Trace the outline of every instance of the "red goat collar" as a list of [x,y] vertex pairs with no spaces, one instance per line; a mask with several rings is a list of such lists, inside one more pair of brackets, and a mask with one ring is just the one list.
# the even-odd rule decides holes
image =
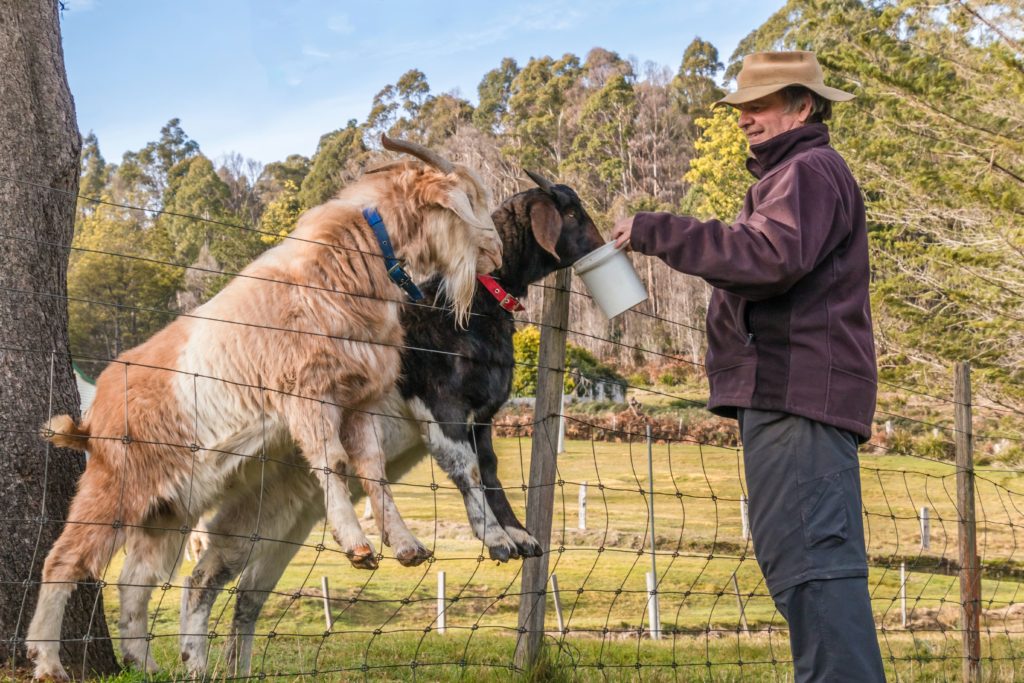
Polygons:
[[496,279],[488,275],[477,275],[477,279],[498,302],[501,307],[507,311],[512,312],[525,310],[519,300],[510,294],[498,283]]

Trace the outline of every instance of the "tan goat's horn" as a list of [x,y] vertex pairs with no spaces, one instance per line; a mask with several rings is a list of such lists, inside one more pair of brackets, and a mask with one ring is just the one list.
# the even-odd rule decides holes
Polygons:
[[445,173],[452,173],[454,170],[454,165],[449,161],[445,159],[435,152],[421,145],[405,140],[393,140],[382,132],[381,139],[383,147],[388,150],[396,152],[406,153],[418,158],[428,164],[435,167]]
[[529,170],[524,169],[525,173],[544,191],[549,194],[553,194],[553,183],[544,177]]

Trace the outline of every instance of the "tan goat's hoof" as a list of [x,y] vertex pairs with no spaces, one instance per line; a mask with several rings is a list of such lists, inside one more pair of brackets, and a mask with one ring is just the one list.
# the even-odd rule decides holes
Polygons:
[[411,567],[418,566],[433,556],[433,552],[421,545],[417,544],[396,553],[395,557],[402,566]]
[[378,568],[378,562],[372,547],[368,545],[361,545],[346,553],[352,565],[357,568],[362,569],[374,570]]

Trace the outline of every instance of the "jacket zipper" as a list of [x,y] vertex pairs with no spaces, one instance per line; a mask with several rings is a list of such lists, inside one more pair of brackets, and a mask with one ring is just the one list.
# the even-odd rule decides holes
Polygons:
[[754,342],[755,336],[750,327],[748,318],[749,310],[749,302],[743,301],[740,308],[740,331],[741,335],[745,336],[744,346],[748,347]]

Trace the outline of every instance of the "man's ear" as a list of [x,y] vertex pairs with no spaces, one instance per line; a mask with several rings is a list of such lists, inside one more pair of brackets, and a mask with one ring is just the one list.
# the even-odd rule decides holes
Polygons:
[[801,124],[806,124],[811,114],[813,107],[813,96],[809,93],[807,93],[803,100],[803,103],[799,111],[800,120]]
[[557,259],[560,258],[556,251],[556,247],[562,228],[562,216],[550,199],[540,199],[532,204],[529,211],[533,235],[539,245]]

